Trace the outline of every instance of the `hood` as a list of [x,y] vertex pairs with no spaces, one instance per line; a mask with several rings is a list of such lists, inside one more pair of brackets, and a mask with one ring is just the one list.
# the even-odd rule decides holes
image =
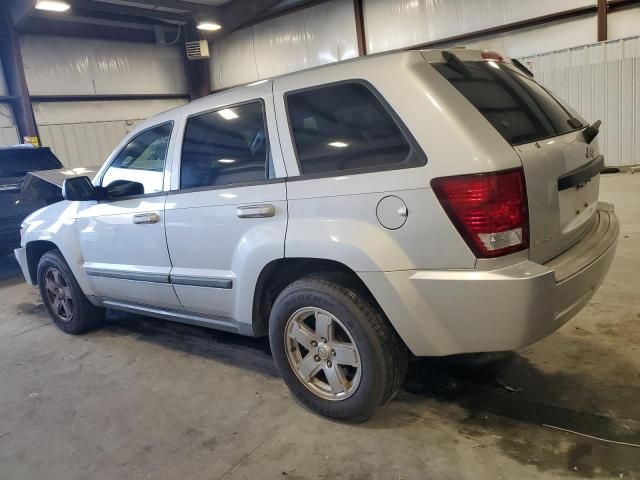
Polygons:
[[45,170],[29,172],[29,174],[57,186],[61,188],[65,179],[82,176],[88,176],[92,181],[101,166],[97,166],[79,167],[68,169],[63,169]]

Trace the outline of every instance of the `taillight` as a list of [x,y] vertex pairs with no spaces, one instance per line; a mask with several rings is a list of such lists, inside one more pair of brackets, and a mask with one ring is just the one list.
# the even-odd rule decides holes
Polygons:
[[529,226],[525,180],[522,168],[492,173],[436,178],[431,183],[434,192],[450,218],[476,256],[482,258],[496,257],[528,248]]

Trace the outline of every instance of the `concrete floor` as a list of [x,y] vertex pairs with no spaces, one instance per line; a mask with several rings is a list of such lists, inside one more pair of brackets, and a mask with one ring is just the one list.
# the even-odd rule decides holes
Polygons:
[[549,425],[621,442],[640,442],[640,175],[620,174],[603,177],[601,199],[616,203],[622,227],[618,253],[608,278],[589,306],[559,332],[516,355],[512,362],[500,369],[463,369],[451,361],[418,361],[412,364],[401,395],[366,424],[358,426],[341,425],[313,415],[294,401],[277,375],[265,339],[252,339],[138,317],[113,314],[105,329],[80,337],[65,336],[49,322],[34,289],[23,283],[12,261],[5,259],[0,270],[0,479],[103,479],[126,478],[183,479],[304,478],[389,479],[640,478],[640,448],[609,443],[553,429]]

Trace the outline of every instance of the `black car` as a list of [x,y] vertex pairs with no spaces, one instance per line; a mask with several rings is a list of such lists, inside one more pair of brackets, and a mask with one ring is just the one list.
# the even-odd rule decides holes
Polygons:
[[34,211],[47,204],[38,199],[31,197],[24,197],[21,192],[25,178],[28,172],[42,170],[60,169],[64,167],[48,147],[15,146],[17,147],[0,147],[0,255],[5,255],[9,253],[20,244],[20,226],[24,218]]

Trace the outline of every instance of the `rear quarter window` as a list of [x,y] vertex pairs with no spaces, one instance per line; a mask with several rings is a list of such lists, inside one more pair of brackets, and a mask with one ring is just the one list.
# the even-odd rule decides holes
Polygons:
[[415,167],[426,164],[426,158],[414,145],[407,131],[400,124],[395,116],[368,84],[355,81],[317,87],[288,93],[286,99],[289,122],[300,168],[302,174],[328,174],[349,171],[357,172]]

